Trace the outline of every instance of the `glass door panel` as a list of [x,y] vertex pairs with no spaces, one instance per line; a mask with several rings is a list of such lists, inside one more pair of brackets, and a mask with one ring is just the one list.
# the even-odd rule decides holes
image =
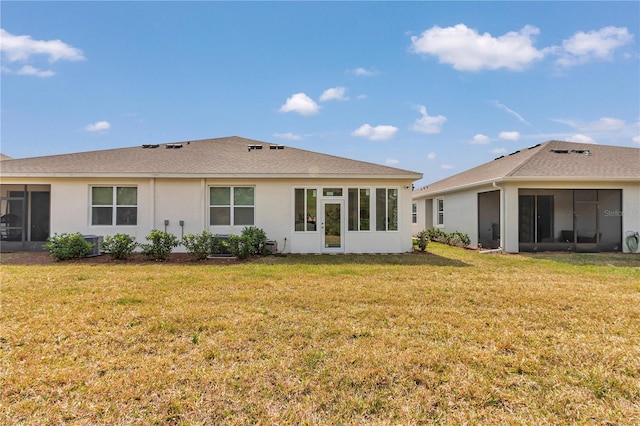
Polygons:
[[322,224],[323,228],[323,251],[334,252],[340,252],[344,250],[343,246],[342,211],[342,202],[323,202],[323,220]]

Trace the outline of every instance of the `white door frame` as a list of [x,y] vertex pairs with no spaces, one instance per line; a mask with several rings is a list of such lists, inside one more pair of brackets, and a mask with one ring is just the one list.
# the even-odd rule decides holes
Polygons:
[[[341,199],[321,200],[321,220],[320,224],[321,240],[321,252],[326,253],[342,253],[346,250],[344,246],[345,240],[345,217],[344,200]],[[326,205],[335,205],[339,206],[340,212],[339,224],[340,228],[339,242],[339,246],[335,246],[336,240],[328,241],[326,239],[327,235],[325,233],[327,215],[326,217]]]

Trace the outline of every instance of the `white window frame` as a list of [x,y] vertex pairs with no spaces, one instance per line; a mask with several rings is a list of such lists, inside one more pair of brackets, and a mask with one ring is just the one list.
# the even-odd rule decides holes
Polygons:
[[[316,187],[293,187],[293,212],[292,216],[293,220],[292,228],[294,233],[317,233],[319,230],[318,221],[318,217],[320,209],[320,202],[323,189]],[[296,190],[303,190],[303,204],[304,230],[296,230]],[[311,222],[309,220],[310,213],[308,211],[308,191],[315,191],[315,229],[308,229]]]
[[[399,188],[395,187],[376,187],[375,190],[375,197],[373,201],[376,211],[374,217],[376,218],[375,229],[376,232],[399,232],[400,228],[400,196],[401,192]],[[389,217],[388,213],[389,203],[389,191],[394,190],[396,191],[396,229],[389,229]],[[378,210],[377,212],[378,204],[378,190],[385,190],[384,225],[384,229],[378,229]]]
[[[256,190],[255,186],[249,185],[210,185],[208,191],[208,222],[210,227],[248,226],[255,226],[256,218],[256,208],[255,204],[256,196]],[[253,188],[253,204],[249,205],[235,205],[235,188]],[[227,205],[212,204],[211,195],[211,188],[229,188],[229,204]],[[229,208],[229,224],[212,224],[211,208],[215,208],[216,207],[221,208],[219,207]],[[251,224],[236,224],[235,215],[235,207],[242,208],[253,208],[253,220]]]
[[436,225],[439,226],[444,226],[444,219],[445,213],[444,202],[444,198],[437,198],[436,201]]
[[417,203],[412,203],[412,222],[413,224],[417,224]]
[[[347,190],[347,228],[347,232],[371,232],[373,223],[372,217],[373,215],[373,205],[375,201],[375,188],[367,187],[348,187]],[[369,225],[368,229],[362,229],[362,218],[360,215],[362,205],[361,202],[361,191],[368,190],[369,192],[369,207],[368,205],[369,215],[368,219]],[[351,225],[351,219],[349,216],[351,212],[351,201],[349,197],[349,191],[356,190],[356,202],[357,224],[357,229],[348,229]]]
[[[98,227],[103,226],[122,226],[133,227],[137,226],[138,218],[138,207],[137,203],[138,195],[138,187],[135,185],[108,185],[90,185],[89,190],[90,203],[89,222],[90,226]],[[112,204],[108,205],[102,204],[93,204],[93,188],[111,188],[112,192]],[[118,218],[117,210],[119,208],[136,208],[136,224],[117,224],[117,216]],[[93,212],[94,208],[111,208],[112,216],[111,224],[93,224]],[[136,191],[136,204],[118,204],[117,193],[118,188],[134,188]]]

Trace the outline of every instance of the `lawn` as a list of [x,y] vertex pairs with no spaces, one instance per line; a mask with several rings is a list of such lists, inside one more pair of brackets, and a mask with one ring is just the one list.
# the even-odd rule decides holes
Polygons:
[[640,257],[633,255],[487,255],[431,243],[428,254],[270,257],[230,265],[81,263],[0,266],[0,424],[377,424],[640,424]]

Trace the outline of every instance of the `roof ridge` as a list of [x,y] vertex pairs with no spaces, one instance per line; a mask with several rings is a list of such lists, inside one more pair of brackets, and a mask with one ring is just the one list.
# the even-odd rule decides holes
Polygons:
[[555,141],[551,140],[539,144],[535,146],[528,148],[528,150],[538,148],[536,152],[524,159],[510,171],[507,173],[505,173],[503,177],[512,176],[519,170],[525,166],[531,160],[539,155],[544,152],[543,148]]

